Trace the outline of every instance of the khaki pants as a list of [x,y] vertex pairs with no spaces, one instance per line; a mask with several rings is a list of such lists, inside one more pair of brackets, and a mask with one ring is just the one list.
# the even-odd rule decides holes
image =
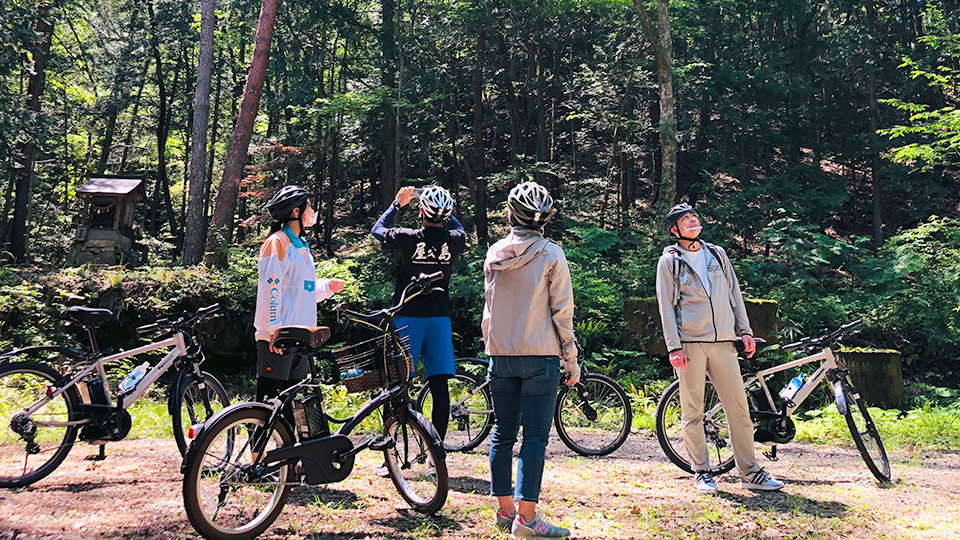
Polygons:
[[704,471],[709,469],[708,463],[709,457],[703,424],[705,377],[708,373],[715,388],[727,418],[737,468],[742,478],[760,469],[755,457],[753,429],[735,347],[729,342],[715,343],[683,343],[683,350],[688,360],[686,371],[676,370],[680,383],[682,430],[686,448],[694,471]]

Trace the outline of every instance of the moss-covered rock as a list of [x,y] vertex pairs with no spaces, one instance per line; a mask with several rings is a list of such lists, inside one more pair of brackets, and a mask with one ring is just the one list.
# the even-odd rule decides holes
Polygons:
[[839,355],[844,361],[850,372],[850,376],[861,397],[868,405],[888,409],[903,409],[906,404],[906,398],[902,370],[901,353],[895,350],[857,349],[841,349]]
[[[653,356],[665,357],[667,352],[663,337],[656,297],[646,298],[629,298],[624,302],[623,315],[624,319],[623,344],[624,349],[641,351]],[[777,342],[778,303],[772,300],[752,299],[745,299],[747,314],[756,337],[765,339],[771,344]]]

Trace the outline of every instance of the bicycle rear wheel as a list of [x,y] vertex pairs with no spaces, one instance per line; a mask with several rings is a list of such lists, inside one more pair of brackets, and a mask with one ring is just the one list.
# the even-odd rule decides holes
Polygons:
[[[689,473],[694,472],[683,440],[679,381],[674,381],[665,391],[658,404],[656,416],[656,434],[661,447],[668,458],[681,469]],[[708,379],[705,383],[703,427],[705,434],[709,457],[709,472],[716,474],[723,474],[733,469],[735,462],[727,422],[716,391]]]
[[228,540],[251,538],[261,534],[272,525],[282,510],[290,493],[295,476],[293,465],[285,465],[275,471],[265,473],[264,466],[252,467],[255,452],[265,453],[294,443],[293,436],[285,426],[278,422],[267,434],[266,425],[270,413],[264,408],[244,406],[229,412],[203,431],[196,440],[188,455],[183,485],[184,506],[191,524],[203,537]]
[[65,422],[78,419],[80,398],[74,387],[69,388],[27,417],[22,411],[33,404],[45,399],[48,390],[60,388],[62,376],[49,365],[30,361],[10,363],[0,366],[0,456],[0,488],[11,488],[29,485],[49,475],[64,461],[76,438],[77,426],[40,426],[36,422]]
[[[448,380],[450,399],[450,417],[444,444],[445,451],[466,451],[476,448],[489,434],[494,423],[493,406],[488,384],[462,369],[458,369],[456,374]],[[432,415],[433,401],[429,385],[425,385],[419,394],[417,400],[417,408],[429,419]]]
[[181,455],[185,454],[188,444],[185,435],[186,431],[193,425],[205,422],[217,412],[230,405],[229,396],[221,383],[210,373],[202,372],[202,381],[193,373],[185,376],[176,396],[171,411],[173,431],[175,440]]
[[402,422],[395,416],[388,417],[384,424],[384,433],[394,441],[393,447],[384,451],[386,467],[393,482],[401,496],[417,512],[428,514],[438,511],[445,503],[449,488],[449,480],[445,460],[445,455],[434,427],[418,412],[408,408]]
[[866,406],[851,382],[845,378],[835,381],[833,385],[838,408],[845,419],[855,444],[868,468],[877,479],[883,482],[889,481],[891,473],[888,457],[879,434]]
[[615,451],[625,442],[630,432],[632,421],[632,410],[627,394],[615,380],[600,374],[585,374],[578,385],[563,387],[557,401],[554,418],[558,436],[572,450],[583,456],[603,456]]

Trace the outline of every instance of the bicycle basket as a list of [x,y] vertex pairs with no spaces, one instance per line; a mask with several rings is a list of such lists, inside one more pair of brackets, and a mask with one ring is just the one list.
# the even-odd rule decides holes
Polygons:
[[391,338],[386,321],[381,326],[365,321],[351,321],[351,335],[353,343],[332,351],[341,376],[341,382],[349,392],[359,392],[379,388],[406,381],[412,368],[409,361],[409,354],[399,347],[407,348],[403,339],[398,348]]

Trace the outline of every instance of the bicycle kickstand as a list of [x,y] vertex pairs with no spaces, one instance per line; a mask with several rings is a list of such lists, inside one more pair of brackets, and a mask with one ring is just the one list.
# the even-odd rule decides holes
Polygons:
[[101,461],[106,459],[105,450],[105,444],[100,444],[98,454],[91,455],[87,456],[86,460],[93,461]]
[[763,455],[770,461],[778,461],[777,452],[777,445],[772,445],[769,450],[763,451]]

